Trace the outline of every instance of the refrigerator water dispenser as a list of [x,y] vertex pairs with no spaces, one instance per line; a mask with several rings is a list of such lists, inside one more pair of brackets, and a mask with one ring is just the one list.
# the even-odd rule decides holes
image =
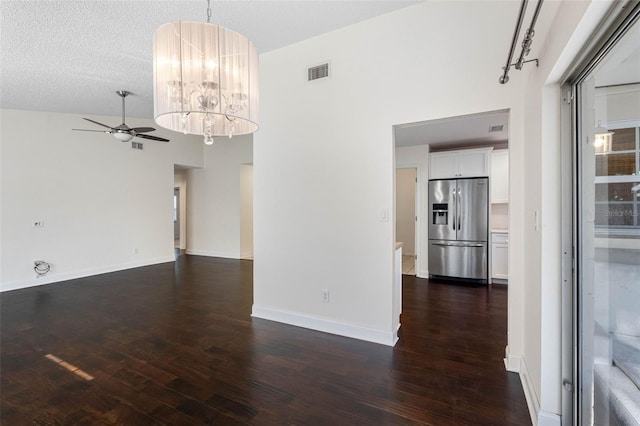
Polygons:
[[432,224],[437,225],[448,225],[448,204],[433,204],[433,210]]

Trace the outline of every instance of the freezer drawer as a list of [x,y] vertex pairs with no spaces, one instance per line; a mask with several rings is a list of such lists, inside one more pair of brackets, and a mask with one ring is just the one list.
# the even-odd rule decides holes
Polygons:
[[463,242],[439,240],[429,240],[429,247],[428,257],[429,269],[429,274],[456,278],[488,280],[487,243],[483,242]]

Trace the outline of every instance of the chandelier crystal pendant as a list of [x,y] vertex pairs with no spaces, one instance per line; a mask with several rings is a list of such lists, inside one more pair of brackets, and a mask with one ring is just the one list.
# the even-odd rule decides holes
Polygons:
[[207,23],[180,21],[163,25],[156,30],[154,38],[154,118],[156,123],[165,128],[187,134],[203,135],[205,144],[212,145],[214,136],[231,136],[254,133],[258,128],[258,56],[255,47],[246,37],[222,27],[208,23],[212,12],[208,0]]

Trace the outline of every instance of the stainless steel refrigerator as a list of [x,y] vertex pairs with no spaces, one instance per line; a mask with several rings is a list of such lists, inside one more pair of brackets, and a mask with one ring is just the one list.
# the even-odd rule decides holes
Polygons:
[[488,178],[433,180],[429,182],[429,235],[428,262],[430,278],[447,277],[488,283],[488,210],[489,206],[488,195]]

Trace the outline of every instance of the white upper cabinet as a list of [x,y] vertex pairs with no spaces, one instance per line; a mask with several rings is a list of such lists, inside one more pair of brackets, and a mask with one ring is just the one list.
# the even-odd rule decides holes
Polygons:
[[454,151],[439,152],[430,154],[430,162],[429,175],[430,179],[440,179],[464,177],[489,177],[490,155],[492,148],[481,148],[479,149],[473,149]]
[[508,150],[497,150],[492,152],[490,185],[491,193],[491,203],[496,204],[509,202],[509,155]]
[[434,153],[430,154],[429,175],[430,179],[442,178],[457,177],[458,170],[457,163],[457,154],[452,151],[450,152]]

